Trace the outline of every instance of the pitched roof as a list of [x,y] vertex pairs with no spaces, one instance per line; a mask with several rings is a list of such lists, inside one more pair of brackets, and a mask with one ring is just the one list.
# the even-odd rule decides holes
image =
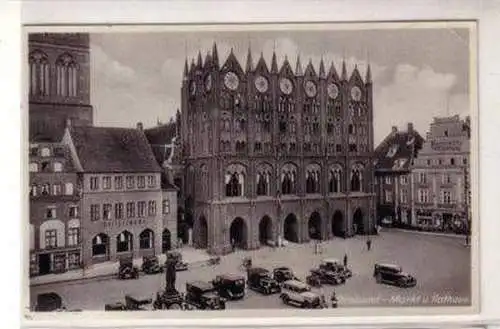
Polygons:
[[147,139],[151,146],[154,155],[159,165],[161,166],[165,160],[169,159],[171,155],[172,151],[172,146],[171,146],[173,139],[176,135],[176,126],[175,122],[171,122],[166,124],[144,130],[144,133]]
[[397,131],[393,132],[387,136],[375,150],[375,171],[401,171],[408,170],[411,163],[411,161],[422,147],[424,140],[418,132],[414,130],[410,132],[406,131],[401,132]]
[[70,127],[69,131],[77,154],[84,172],[160,172],[161,169],[156,161],[150,146],[143,131],[138,129],[101,127]]

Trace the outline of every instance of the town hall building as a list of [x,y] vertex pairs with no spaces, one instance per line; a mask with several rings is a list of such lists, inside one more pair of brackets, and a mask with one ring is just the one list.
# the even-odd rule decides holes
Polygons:
[[286,58],[279,68],[275,52],[269,67],[262,55],[255,64],[249,50],[245,67],[241,67],[232,50],[225,62],[220,64],[216,44],[203,61],[201,55],[189,65],[185,63],[181,92],[182,98],[181,110],[183,151],[185,164],[184,196],[192,201],[194,246],[219,254],[227,253],[234,247],[250,249],[284,240],[295,243],[372,233],[375,226],[375,192],[373,188],[374,176],[372,80],[369,66],[363,80],[357,67],[348,75],[344,61],[339,76],[332,62],[328,71],[322,59],[318,71],[310,61],[304,69],[298,57],[294,71]]

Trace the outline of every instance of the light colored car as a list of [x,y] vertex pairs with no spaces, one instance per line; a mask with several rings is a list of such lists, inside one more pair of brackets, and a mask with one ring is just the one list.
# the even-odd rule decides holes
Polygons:
[[348,267],[343,265],[338,259],[332,258],[326,258],[328,259],[323,259],[320,264],[319,268],[337,273],[341,275],[346,279],[352,277],[352,272]]
[[288,280],[283,283],[282,287],[282,291],[280,297],[285,304],[291,305],[304,308],[321,308],[321,301],[320,296],[312,292],[310,287],[306,284],[302,282],[295,280]]

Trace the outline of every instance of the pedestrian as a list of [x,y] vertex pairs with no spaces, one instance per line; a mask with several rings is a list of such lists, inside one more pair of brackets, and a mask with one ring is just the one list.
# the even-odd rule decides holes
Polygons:
[[367,250],[370,251],[371,249],[372,242],[370,238],[368,238],[367,242],[366,240]]
[[321,304],[322,308],[327,308],[328,306],[326,302],[325,296],[323,293],[321,296]]
[[235,242],[234,237],[232,240],[231,238],[231,244],[232,250],[234,253],[235,249]]
[[335,290],[334,292],[333,290],[332,295],[330,299],[332,306],[332,308],[336,308],[337,306],[338,301],[336,295]]
[[344,267],[347,267],[348,263],[348,258],[347,254],[345,254],[343,259],[343,263]]

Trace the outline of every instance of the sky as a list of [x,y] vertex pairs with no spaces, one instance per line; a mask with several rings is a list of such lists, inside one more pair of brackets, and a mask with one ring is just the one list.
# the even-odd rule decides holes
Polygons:
[[298,54],[304,69],[310,59],[318,72],[319,62],[323,57],[327,70],[333,61],[337,71],[341,71],[342,59],[346,61],[349,75],[356,63],[363,78],[369,61],[372,70],[373,84],[374,124],[375,146],[390,132],[393,125],[404,131],[410,121],[424,138],[433,118],[458,114],[462,116],[469,115],[469,31],[465,29],[437,28],[406,28],[407,29],[349,30],[295,30],[163,32],[133,33],[109,33],[91,34],[91,101],[93,106],[95,125],[103,126],[135,127],[137,122],[142,122],[145,128],[155,126],[158,121],[167,122],[180,106],[180,89],[185,58],[190,62],[201,51],[203,59],[216,41],[219,52],[219,62],[223,63],[232,48],[241,65],[245,66],[247,53],[250,46],[255,66],[261,51],[269,66],[274,48],[280,66],[286,55],[291,62],[294,70]]

